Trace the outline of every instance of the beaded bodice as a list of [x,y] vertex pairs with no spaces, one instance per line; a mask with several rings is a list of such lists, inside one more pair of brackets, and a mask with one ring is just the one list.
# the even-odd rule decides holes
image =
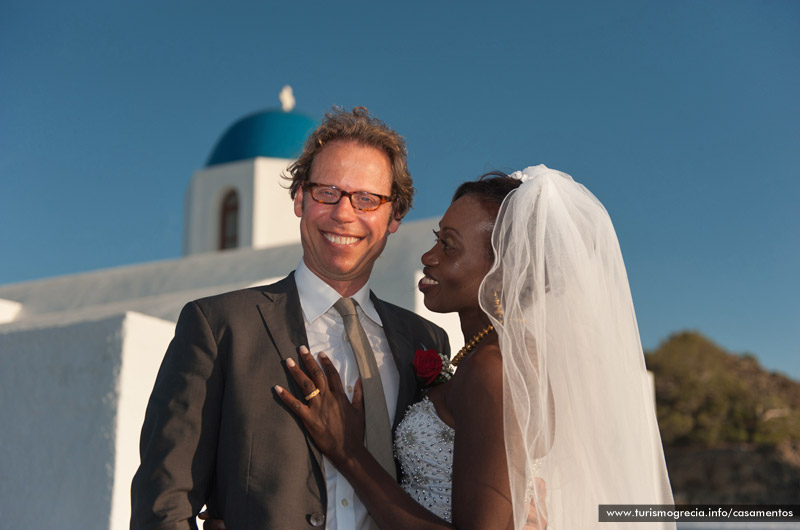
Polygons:
[[406,492],[419,503],[438,516],[450,522],[452,518],[451,505],[453,450],[455,431],[440,419],[432,402],[426,396],[423,400],[411,406],[396,430],[394,450],[402,468],[403,476],[401,485]]

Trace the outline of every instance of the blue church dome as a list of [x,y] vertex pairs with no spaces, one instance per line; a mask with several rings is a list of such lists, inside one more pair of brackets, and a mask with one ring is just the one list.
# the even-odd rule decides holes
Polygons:
[[287,112],[278,109],[258,112],[245,116],[237,121],[227,129],[215,146],[206,164],[209,166],[259,157],[288,158],[296,158],[300,153],[307,136],[319,125],[314,119],[301,113],[293,111]]

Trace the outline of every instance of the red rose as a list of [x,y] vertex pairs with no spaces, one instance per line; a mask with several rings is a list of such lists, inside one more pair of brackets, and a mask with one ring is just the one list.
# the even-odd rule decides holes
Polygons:
[[417,350],[413,362],[414,369],[417,377],[423,385],[430,385],[440,375],[443,365],[442,357],[434,350],[430,349],[428,350]]

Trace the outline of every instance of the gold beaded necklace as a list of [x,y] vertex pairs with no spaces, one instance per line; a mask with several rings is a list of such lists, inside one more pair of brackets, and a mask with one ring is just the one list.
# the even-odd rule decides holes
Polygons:
[[457,366],[463,359],[467,355],[479,344],[481,340],[495,329],[491,323],[490,325],[479,332],[463,347],[458,352],[451,361],[451,365]]

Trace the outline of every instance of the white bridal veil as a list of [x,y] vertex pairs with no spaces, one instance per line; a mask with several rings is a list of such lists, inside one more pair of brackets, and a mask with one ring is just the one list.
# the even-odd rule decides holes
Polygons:
[[[603,205],[583,186],[568,175],[539,165],[511,175],[524,183],[508,196],[501,207],[492,237],[496,261],[481,285],[481,305],[498,331],[504,369],[504,427],[516,529],[523,527],[532,497],[538,506],[546,506],[548,529],[615,528],[613,523],[598,523],[599,504],[673,504],[655,413],[654,398],[646,371],[627,276],[615,231]],[[674,523],[647,523],[647,528],[674,528]],[[619,523],[622,529],[631,523]]]

